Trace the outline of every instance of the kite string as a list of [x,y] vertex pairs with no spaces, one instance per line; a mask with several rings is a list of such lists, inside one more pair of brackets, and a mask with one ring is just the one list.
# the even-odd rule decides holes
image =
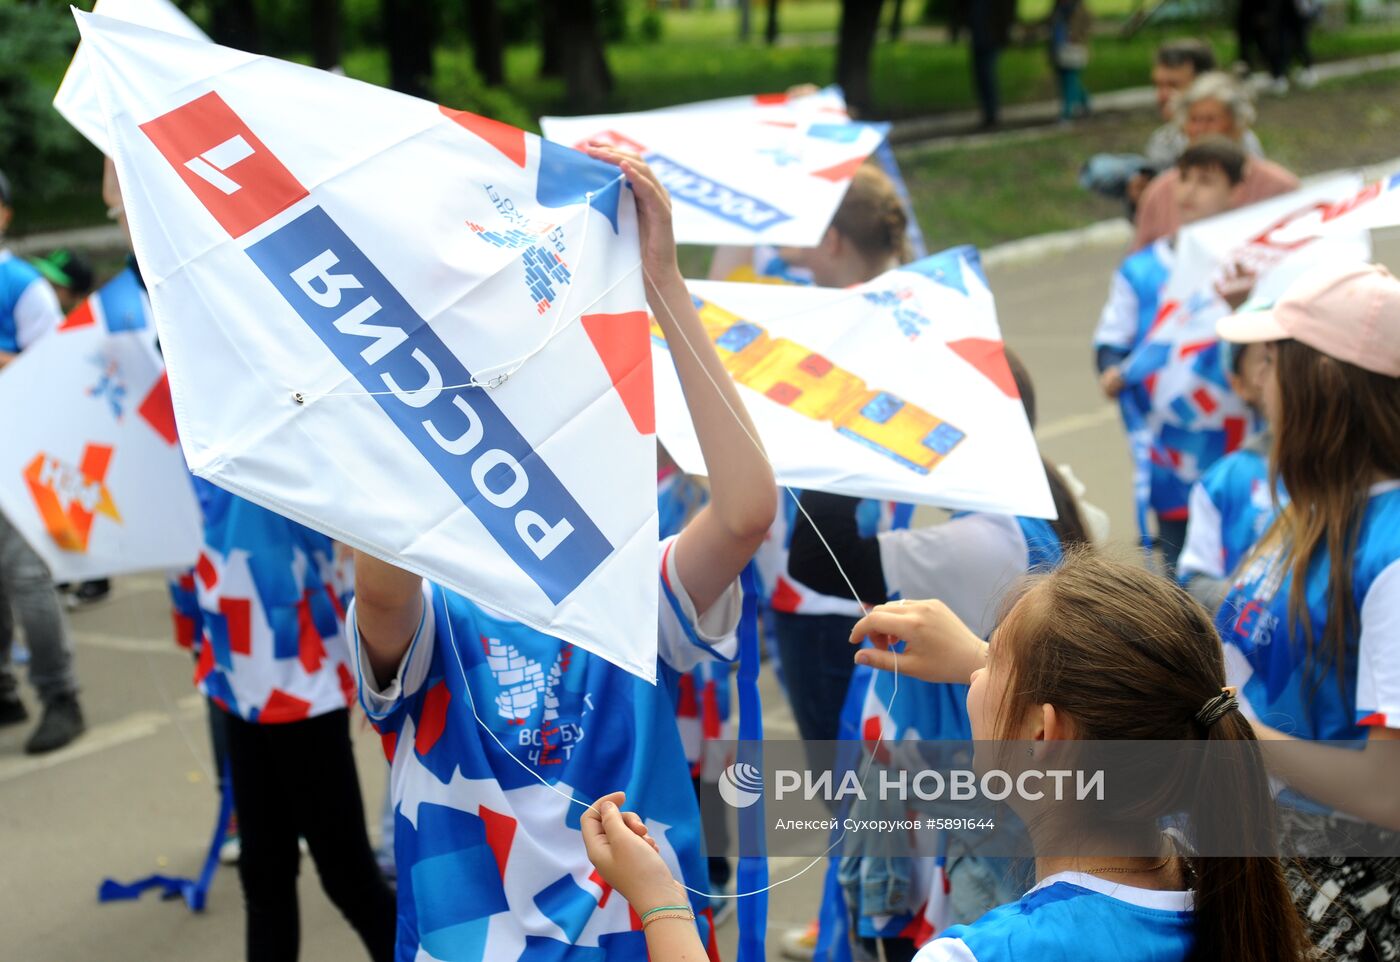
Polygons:
[[[581,801],[552,784],[509,750],[478,712],[470,682],[456,642],[450,615],[445,618],[449,636],[449,643],[463,680],[463,684],[474,719],[498,746],[504,754],[535,780],[570,804],[601,815],[592,803]],[[724,404],[764,460],[772,465],[760,441],[749,429],[732,405],[679,324],[659,288],[643,267],[644,279],[657,293],[674,329],[681,335],[681,340],[700,364],[701,369]],[[793,874],[758,889],[740,893],[726,894],[696,889],[678,882],[685,891],[704,898],[738,899],[768,892],[799,878],[820,862],[845,839],[845,827],[824,851]],[[850,578],[826,539],[791,487],[783,485],[785,491],[811,526],[836,567],[853,598],[864,608]],[[879,749],[883,743],[885,726],[881,724],[860,776],[860,785],[864,786]],[[891,713],[899,688],[899,654],[893,651],[894,656],[893,687],[886,709],[887,715]],[[448,616],[445,592],[443,592],[444,614]]]

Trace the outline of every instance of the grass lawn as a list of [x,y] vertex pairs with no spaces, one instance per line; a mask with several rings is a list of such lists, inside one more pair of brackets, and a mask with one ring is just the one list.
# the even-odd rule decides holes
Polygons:
[[[1080,189],[1076,180],[1081,163],[1092,153],[1138,151],[1156,122],[1148,116],[1093,119],[1062,133],[1032,136],[1006,143],[935,150],[912,147],[896,150],[921,225],[933,250],[964,242],[985,246],[1039,233],[1073,228],[1123,213],[1120,205]],[[1260,103],[1256,130],[1269,156],[1301,176],[1347,167],[1377,163],[1400,157],[1400,70],[1328,83],[1313,91],[1296,91],[1282,99],[1267,98]]]
[[[614,111],[649,109],[710,98],[786,89],[795,83],[830,83],[834,72],[834,47],[829,44],[807,44],[769,48],[760,43],[740,44],[727,35],[708,35],[697,27],[682,37],[670,35],[657,44],[635,42],[610,45],[607,55],[616,79]],[[974,100],[965,45],[905,39],[899,43],[880,42],[874,56],[873,82],[877,116],[894,118],[972,107]],[[1179,25],[1145,30],[1129,40],[1108,36],[1095,38],[1085,79],[1090,91],[1143,85],[1155,45],[1168,37],[1195,34],[1208,36],[1222,55],[1233,54],[1233,36],[1223,28],[1198,29]],[[518,45],[506,51],[507,91],[533,117],[566,111],[561,81],[538,77],[539,51],[534,45]],[[1043,46],[1011,48],[1002,55],[999,69],[1003,99],[1008,103],[1054,98],[1054,85]],[[1400,49],[1400,22],[1320,32],[1313,39],[1318,60],[1335,60]],[[360,79],[382,84],[387,77],[387,63],[382,49],[352,51],[345,59],[346,72]],[[441,46],[436,53],[439,78],[458,71],[471,54],[462,46]],[[705,11],[683,14],[688,17],[713,18],[733,11]],[[442,88],[439,98],[450,104],[453,91]],[[803,4],[792,7],[807,14],[806,8],[835,4]]]

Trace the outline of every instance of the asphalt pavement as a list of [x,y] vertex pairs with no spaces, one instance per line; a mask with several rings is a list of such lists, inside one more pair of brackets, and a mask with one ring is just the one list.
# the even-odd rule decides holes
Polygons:
[[[193,915],[178,901],[162,902],[152,894],[137,902],[97,904],[97,888],[103,877],[128,879],[155,873],[190,875],[198,871],[213,825],[216,801],[202,701],[192,692],[190,656],[174,647],[163,579],[148,575],[116,579],[111,599],[71,617],[89,732],[66,750],[37,758],[24,756],[21,747],[29,726],[0,729],[0,960],[7,962],[236,962],[243,954],[243,915],[236,873],[224,868],[216,876],[205,913]],[[1021,354],[1037,383],[1042,449],[1055,462],[1069,465],[1112,520],[1114,538],[1126,547],[1133,539],[1128,455],[1113,407],[1099,396],[1091,370],[1089,338],[1121,250],[1100,245],[1059,251],[1039,260],[1003,264],[988,270],[1007,343]],[[358,942],[320,890],[313,865],[304,859],[301,881],[302,960],[314,962],[365,958]],[[770,893],[770,956],[782,930],[813,917],[820,887],[822,865]],[[383,796],[386,771],[378,740],[359,716],[355,719],[355,739],[366,808],[376,816]],[[770,738],[796,737],[790,716],[772,678],[764,677],[765,723]],[[1400,235],[1378,242],[1377,259],[1400,271]],[[807,860],[775,859],[769,871],[776,881],[806,866]],[[724,958],[733,958],[734,922],[721,929]]]

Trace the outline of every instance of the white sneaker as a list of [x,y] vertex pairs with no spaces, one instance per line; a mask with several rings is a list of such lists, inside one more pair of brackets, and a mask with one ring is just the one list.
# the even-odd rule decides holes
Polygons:
[[1268,87],[1269,92],[1276,96],[1282,96],[1287,94],[1290,88],[1289,80],[1285,77],[1275,77],[1270,83]]
[[219,850],[219,862],[223,865],[236,865],[241,857],[241,845],[239,837],[235,834],[226,838]]
[[789,929],[782,937],[780,948],[781,955],[786,958],[803,962],[814,958],[819,934],[818,922],[814,919],[811,923],[802,928]]
[[1299,71],[1296,77],[1296,81],[1299,87],[1303,89],[1311,89],[1317,86],[1318,79],[1315,68],[1309,67]]

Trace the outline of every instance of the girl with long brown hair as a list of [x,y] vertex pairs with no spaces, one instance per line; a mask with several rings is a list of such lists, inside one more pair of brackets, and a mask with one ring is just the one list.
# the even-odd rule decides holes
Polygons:
[[[1296,281],[1270,309],[1237,314],[1220,323],[1220,335],[1234,342],[1268,344],[1275,353],[1272,406],[1278,419],[1270,469],[1292,499],[1239,569],[1217,618],[1232,676],[1257,719],[1254,730],[1267,742],[1292,742],[1266,754],[1289,763],[1281,773],[1292,789],[1313,800],[1386,829],[1400,830],[1400,769],[1365,747],[1380,740],[1400,739],[1400,281],[1377,265],[1330,266]],[[1370,893],[1395,884],[1396,860],[1309,865],[1313,880],[1297,887],[1301,899],[1311,900],[1321,884],[1333,895],[1318,938],[1342,958],[1388,957],[1400,939],[1400,919],[1385,899],[1374,905]],[[1306,806],[1284,807],[1285,822],[1296,821]],[[1355,750],[1303,742],[1356,741]]]
[[[880,605],[856,625],[853,641],[869,636],[876,646],[857,652],[857,661],[885,671],[895,669],[894,643],[904,641],[897,671],[928,682],[970,683],[967,705],[977,743],[1058,743],[1120,740],[1231,743],[1244,763],[1228,768],[1211,785],[1190,793],[1185,828],[1194,838],[1270,838],[1272,805],[1252,730],[1226,685],[1223,655],[1208,614],[1180,588],[1133,565],[1076,550],[1054,572],[1034,578],[986,643],[937,600]],[[1182,797],[1181,772],[1161,764],[1146,768],[1135,798],[1164,800],[1159,811],[1149,805],[1103,829],[1078,822],[1079,855],[1046,845],[1054,818],[1026,818],[1037,853],[1035,887],[1018,901],[994,909],[972,924],[950,928],[920,950],[915,962],[1069,962],[1301,962],[1309,947],[1277,859],[1193,856],[1184,852],[1162,831],[1161,820]],[[645,842],[645,828],[618,812],[616,795],[582,818],[585,842],[599,873],[641,912],[653,962],[681,960],[699,948],[680,941],[695,934],[668,920],[664,908],[677,894],[663,863]],[[1115,855],[1117,845],[1130,836],[1137,855]]]

